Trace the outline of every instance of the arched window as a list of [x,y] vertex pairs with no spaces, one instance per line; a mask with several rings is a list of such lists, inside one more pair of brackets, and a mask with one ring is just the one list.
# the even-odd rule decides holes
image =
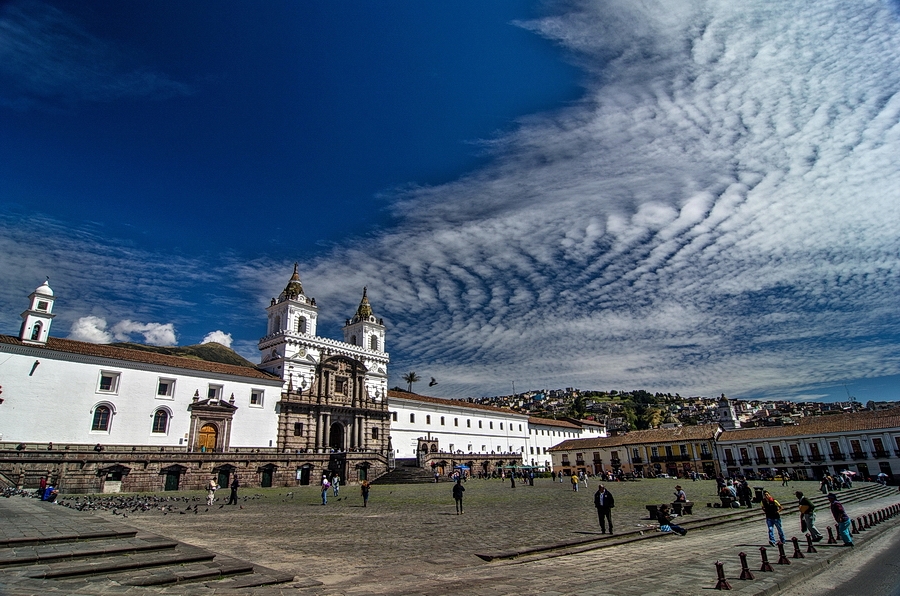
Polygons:
[[352,335],[350,339],[350,344],[353,345],[357,345],[357,337],[356,335]]
[[112,413],[111,408],[105,405],[99,405],[94,410],[91,429],[93,431],[109,431]]
[[379,341],[377,336],[373,335],[370,338],[370,349],[373,350],[377,351],[379,348]]
[[278,332],[281,328],[281,317],[277,315],[276,315],[274,319],[274,325],[273,332]]
[[307,323],[306,318],[302,316],[297,319],[297,332],[302,333],[307,333]]
[[168,425],[170,417],[169,413],[164,409],[159,409],[154,414],[152,428],[152,433],[165,434],[168,430]]
[[41,322],[36,322],[33,327],[31,338],[31,340],[39,340],[41,332],[42,327]]

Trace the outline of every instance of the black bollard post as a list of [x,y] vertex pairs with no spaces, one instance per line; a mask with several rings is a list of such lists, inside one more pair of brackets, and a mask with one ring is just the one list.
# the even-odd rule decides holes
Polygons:
[[794,552],[792,556],[794,558],[805,558],[799,547],[799,542],[797,537],[792,537],[791,540],[793,544],[794,548]]
[[855,535],[859,533],[859,531],[857,528],[856,521],[852,519],[851,520],[851,535]]
[[774,572],[774,570],[769,562],[767,558],[767,552],[765,547],[760,547],[760,551],[762,563],[760,570],[760,572]]
[[813,542],[811,534],[806,534],[807,543],[808,545],[807,549],[807,553],[816,553],[817,551],[813,544]]
[[779,552],[779,558],[776,564],[783,565],[790,565],[790,561],[787,557],[784,550],[784,543],[780,542],[777,545]]
[[836,544],[837,542],[834,536],[834,534],[831,526],[827,526],[828,536],[827,544]]
[[715,589],[720,590],[730,590],[732,589],[731,585],[727,582],[724,572],[724,567],[723,563],[717,561],[715,564],[717,572],[718,580]]
[[864,518],[862,517],[858,517],[857,522],[857,528],[859,532],[861,532],[865,530]]
[[746,553],[740,551],[739,556],[741,563],[742,569],[740,577],[741,580],[753,580],[754,577],[748,566]]

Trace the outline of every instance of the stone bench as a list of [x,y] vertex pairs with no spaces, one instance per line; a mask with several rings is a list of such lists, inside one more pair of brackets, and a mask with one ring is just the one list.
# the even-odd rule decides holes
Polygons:
[[649,505],[644,505],[648,512],[649,518],[650,519],[654,520],[658,519],[658,504],[651,504]]
[[693,502],[673,502],[671,505],[672,511],[674,514],[681,515],[691,515],[694,504]]

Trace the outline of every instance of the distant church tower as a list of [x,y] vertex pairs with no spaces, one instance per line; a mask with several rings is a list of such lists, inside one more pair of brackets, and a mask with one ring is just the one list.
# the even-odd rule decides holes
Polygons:
[[717,407],[719,422],[719,424],[723,430],[733,430],[741,427],[734,408],[724,394],[722,394]]
[[21,314],[23,321],[20,331],[19,339],[25,343],[36,344],[46,344],[52,320],[56,315],[52,313],[55,296],[49,285],[49,278],[29,295],[31,301],[30,308]]

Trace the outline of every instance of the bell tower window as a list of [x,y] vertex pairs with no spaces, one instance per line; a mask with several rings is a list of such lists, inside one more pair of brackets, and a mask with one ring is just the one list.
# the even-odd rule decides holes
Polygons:
[[373,335],[370,338],[370,349],[375,351],[379,350],[379,341],[377,336]]
[[297,333],[307,333],[307,322],[305,317],[302,316],[297,319]]
[[42,328],[41,322],[36,322],[33,327],[31,336],[31,340],[39,340]]
[[350,341],[351,345],[357,345],[357,337],[356,335],[352,335],[350,339]]

